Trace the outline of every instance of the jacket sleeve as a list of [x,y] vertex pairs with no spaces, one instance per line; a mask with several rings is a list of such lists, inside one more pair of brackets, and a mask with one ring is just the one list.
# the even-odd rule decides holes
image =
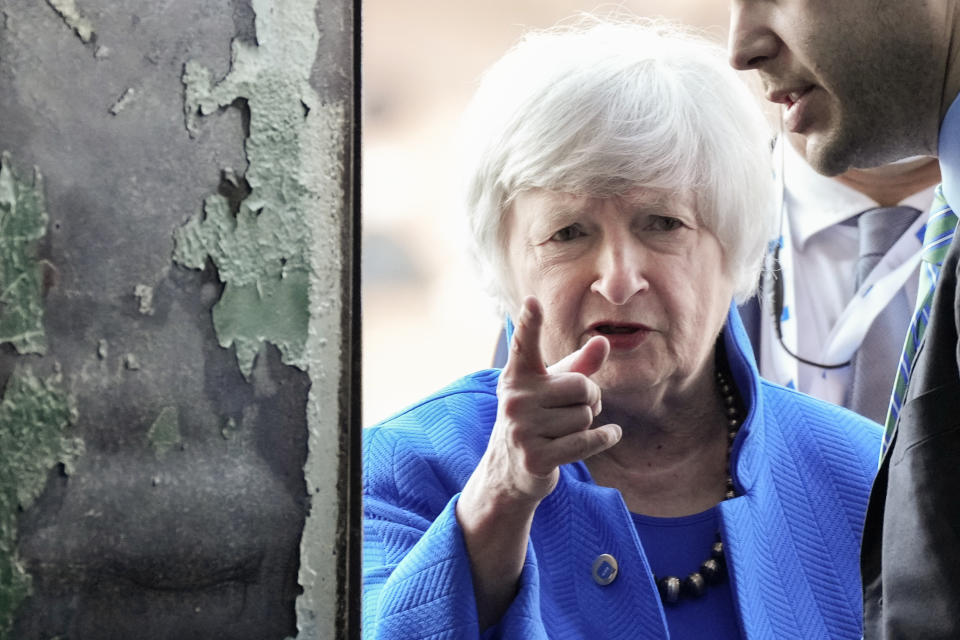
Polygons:
[[539,616],[538,581],[535,556],[529,546],[517,596],[500,623],[481,634],[479,630],[469,557],[455,513],[459,492],[452,493],[443,476],[428,459],[432,457],[403,440],[403,435],[368,430],[364,437],[364,534],[362,620],[364,640],[385,639],[448,639],[547,638]]

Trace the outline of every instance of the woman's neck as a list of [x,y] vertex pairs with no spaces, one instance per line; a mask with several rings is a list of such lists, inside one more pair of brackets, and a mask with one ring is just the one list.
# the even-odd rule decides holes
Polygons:
[[615,446],[585,462],[597,484],[620,489],[630,511],[655,516],[676,516],[697,513],[711,507],[724,498],[727,473],[728,420],[725,406],[711,374],[681,396],[660,398],[643,407],[634,396],[626,403],[620,398],[603,398],[603,412],[597,417],[597,424],[616,423],[623,428],[623,439]]

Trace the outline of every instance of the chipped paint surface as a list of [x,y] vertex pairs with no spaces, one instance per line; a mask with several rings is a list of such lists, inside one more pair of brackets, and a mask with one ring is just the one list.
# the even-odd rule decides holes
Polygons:
[[84,44],[89,43],[93,38],[95,34],[93,26],[91,22],[81,14],[76,5],[75,0],[47,0],[49,5],[58,12],[64,21],[77,35]]
[[181,443],[182,439],[179,422],[177,407],[168,406],[163,408],[148,430],[147,437],[158,458],[162,458],[168,451]]
[[[330,180],[318,180],[318,173],[329,172],[338,177],[339,167],[329,168],[329,155],[315,165],[318,145],[323,151],[335,146],[344,107],[323,105],[308,83],[319,37],[314,15],[317,0],[286,0],[274,3],[254,0],[258,46],[235,40],[232,44],[231,71],[216,84],[209,70],[190,60],[184,67],[186,127],[195,133],[202,118],[243,98],[250,110],[250,133],[245,146],[249,165],[245,175],[251,191],[234,215],[226,198],[216,193],[206,197],[203,214],[192,217],[176,234],[174,259],[185,266],[201,270],[207,258],[213,259],[225,288],[212,313],[220,345],[235,348],[240,369],[249,378],[256,355],[265,341],[277,346],[285,363],[309,370],[308,341],[311,304],[308,291],[318,276],[328,280],[330,275],[315,273],[311,255],[320,249],[311,228],[318,217],[331,226],[326,233],[338,234],[328,191]],[[336,310],[326,304],[327,313]]]
[[9,342],[19,353],[45,354],[47,345],[43,325],[42,284],[42,269],[36,257],[37,243],[45,235],[48,218],[44,203],[42,177],[35,169],[32,182],[21,181],[13,171],[10,154],[4,152],[0,157],[0,342]]
[[112,115],[116,116],[132,102],[136,94],[135,88],[127,88],[123,94],[114,104],[109,110]]
[[230,416],[225,422],[221,429],[221,435],[224,440],[231,440],[235,439],[239,431],[236,421]]
[[137,284],[134,289],[134,294],[137,298],[139,302],[138,307],[139,313],[152,316],[155,312],[154,303],[154,288],[150,286],[142,284]]
[[40,379],[29,371],[18,368],[8,380],[0,407],[0,488],[0,639],[8,638],[14,612],[30,590],[30,579],[17,559],[16,550],[17,516],[19,511],[29,508],[44,489],[50,470],[62,463],[67,474],[73,473],[73,460],[84,452],[82,440],[65,437],[64,433],[69,424],[75,420],[72,400],[60,387],[60,376]]
[[210,71],[191,60],[184,69],[186,127],[192,136],[199,130],[202,118],[243,99],[249,109],[248,166],[245,176],[251,190],[234,213],[225,197],[213,193],[205,199],[203,213],[193,217],[175,234],[175,262],[199,270],[211,258],[225,287],[212,312],[220,345],[235,348],[240,369],[249,380],[256,357],[264,341],[277,345],[284,363],[306,370],[311,380],[307,411],[309,453],[304,473],[312,506],[302,536],[299,580],[304,592],[297,600],[299,638],[334,637],[338,622],[343,616],[337,575],[341,560],[338,491],[340,460],[341,315],[342,311],[343,153],[347,114],[345,103],[323,103],[308,82],[318,51],[317,0],[253,0],[257,46],[233,40],[229,75],[215,83]]
[[279,239],[273,224],[292,227],[303,218],[303,209],[308,203],[298,198],[286,203],[282,196],[256,213],[247,205],[251,197],[258,197],[255,189],[241,205],[236,217],[230,212],[227,200],[219,195],[208,196],[204,207],[205,219],[193,218],[177,233],[175,259],[186,266],[202,269],[208,254],[213,258],[225,287],[222,296],[213,309],[213,318],[220,345],[226,348],[234,345],[241,371],[249,379],[255,358],[263,342],[270,341],[279,348],[285,363],[307,370],[305,347],[308,321],[307,284],[309,280],[306,261],[308,245],[306,228],[299,229],[299,238],[291,234]]

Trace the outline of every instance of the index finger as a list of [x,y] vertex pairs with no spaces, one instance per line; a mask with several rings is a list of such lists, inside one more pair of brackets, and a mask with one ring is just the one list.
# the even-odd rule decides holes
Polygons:
[[517,320],[511,342],[507,361],[504,367],[503,375],[509,378],[514,376],[528,374],[547,374],[540,347],[540,340],[543,317],[542,309],[536,297],[528,296],[523,302],[519,316]]

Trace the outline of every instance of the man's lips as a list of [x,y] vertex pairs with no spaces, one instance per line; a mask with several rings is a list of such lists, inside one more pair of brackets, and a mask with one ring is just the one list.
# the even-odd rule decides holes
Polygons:
[[814,85],[805,85],[773,91],[768,91],[766,98],[772,102],[785,105],[783,116],[783,124],[786,129],[794,133],[802,133],[809,128],[812,123],[812,112],[809,107],[810,100],[808,98],[815,87]]
[[775,90],[768,90],[766,93],[766,99],[771,102],[786,105],[788,109],[813,89],[813,85],[806,85]]

